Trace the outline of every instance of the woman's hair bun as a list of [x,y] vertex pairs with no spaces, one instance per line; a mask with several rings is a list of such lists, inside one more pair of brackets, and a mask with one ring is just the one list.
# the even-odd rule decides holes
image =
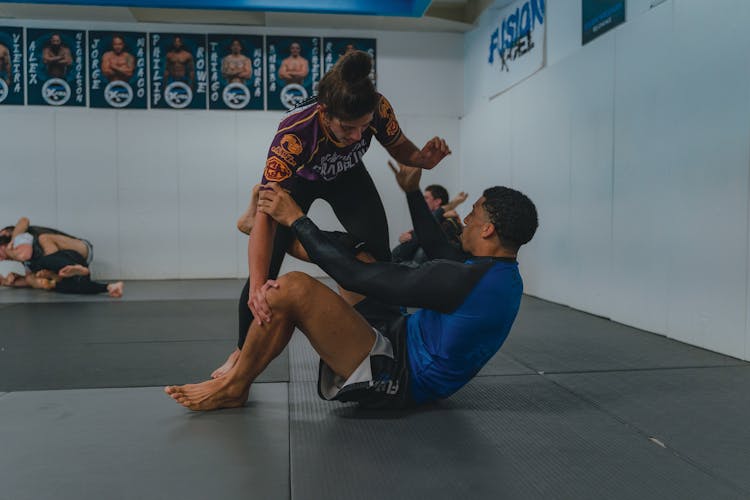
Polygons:
[[360,51],[354,51],[343,56],[340,62],[341,64],[340,68],[342,80],[350,84],[354,84],[364,79],[369,77],[372,67],[372,59],[366,52]]

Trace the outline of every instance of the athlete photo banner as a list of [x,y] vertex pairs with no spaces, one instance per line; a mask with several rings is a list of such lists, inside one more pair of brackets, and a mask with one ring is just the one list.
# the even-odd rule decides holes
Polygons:
[[0,26],[0,105],[23,105],[25,96],[24,77],[24,57],[23,28],[17,27],[10,27]]
[[85,31],[48,29],[27,29],[27,59],[27,97],[29,105],[72,106],[86,106],[86,82]]
[[316,94],[319,81],[322,73],[321,68],[321,54],[320,37],[293,37],[267,36],[266,40],[267,80],[267,110],[289,110],[299,103]]
[[264,110],[263,59],[263,37],[259,35],[234,35],[217,34],[208,36],[209,101],[209,109],[238,110]]
[[625,0],[582,0],[582,46],[617,26],[625,22]]
[[323,61],[324,73],[328,72],[343,54],[357,50],[363,51],[369,54],[373,60],[373,65],[370,77],[374,84],[376,84],[376,39],[354,38],[324,38],[323,43]]
[[545,47],[545,0],[520,0],[498,11],[495,22],[489,32],[483,78],[486,83],[486,91],[490,98],[499,94],[531,75],[543,67]]
[[207,104],[208,76],[206,50],[206,34],[149,33],[151,88],[150,107],[160,109],[206,109]]
[[142,109],[147,109],[147,69],[146,65],[147,37],[145,33],[100,31],[88,31],[89,57],[89,99],[91,108]]

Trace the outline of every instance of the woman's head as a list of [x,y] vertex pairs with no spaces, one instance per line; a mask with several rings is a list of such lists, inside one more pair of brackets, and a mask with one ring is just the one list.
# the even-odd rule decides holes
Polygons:
[[353,51],[341,57],[331,70],[320,81],[318,89],[318,98],[326,123],[331,129],[339,140],[346,143],[357,142],[369,124],[378,102],[378,95],[370,77],[372,66],[372,59],[367,53],[360,51]]

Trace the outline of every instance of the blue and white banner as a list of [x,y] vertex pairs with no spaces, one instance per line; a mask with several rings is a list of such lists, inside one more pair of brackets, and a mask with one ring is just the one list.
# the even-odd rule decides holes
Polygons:
[[24,59],[23,28],[17,27],[10,27],[0,26],[0,105],[23,105],[25,93],[24,80]]
[[206,35],[199,34],[149,33],[151,87],[150,108],[191,109],[206,109],[207,104],[208,76],[206,50]]
[[373,60],[372,70],[370,74],[371,81],[376,85],[376,39],[362,38],[330,38],[326,37],[323,41],[324,50],[323,54],[324,58],[324,73],[327,73],[343,55],[349,52],[357,50],[363,51],[369,54]]
[[208,65],[210,81],[209,102],[209,109],[240,110],[264,110],[263,61],[263,35],[209,35],[208,41],[209,57]]
[[582,44],[584,45],[590,41],[619,25],[625,22],[625,0],[583,0],[582,5]]
[[84,30],[27,29],[27,76],[28,104],[33,105],[68,106],[86,106],[86,59],[85,55],[86,43]]
[[146,33],[95,31],[88,32],[90,79],[89,77],[90,103],[91,108],[147,109],[147,74],[146,59],[147,44]]
[[483,77],[486,82],[486,92],[491,97],[498,95],[542,68],[544,64],[545,40],[545,0],[518,0],[509,6],[498,11],[487,41],[487,58]]
[[267,110],[289,110],[301,102],[317,93],[317,86],[322,75],[320,37],[299,37],[269,36],[266,39],[267,81]]

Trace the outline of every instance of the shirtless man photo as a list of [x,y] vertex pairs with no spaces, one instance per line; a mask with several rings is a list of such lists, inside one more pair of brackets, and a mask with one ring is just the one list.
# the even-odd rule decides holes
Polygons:
[[10,85],[11,72],[10,53],[7,47],[0,42],[0,76],[6,83],[6,84]]
[[308,60],[301,56],[301,45],[294,41],[290,46],[290,56],[284,59],[281,64],[278,73],[280,78],[287,84],[302,84],[309,73],[309,65]]
[[111,50],[104,53],[102,57],[101,64],[102,71],[109,81],[128,81],[132,77],[135,67],[135,59],[133,55],[125,51],[125,42],[122,36],[118,35],[114,35],[112,39]]
[[183,82],[193,87],[195,79],[195,68],[193,56],[185,47],[181,36],[178,35],[174,37],[172,45],[166,55],[166,65],[164,75],[164,80],[171,83],[176,81]]
[[43,49],[43,62],[46,66],[47,72],[49,78],[60,78],[64,79],[69,68],[72,65],[73,61],[70,49],[63,43],[60,35],[55,33],[50,36],[49,40],[45,45]]
[[222,61],[222,76],[226,79],[227,83],[243,83],[251,77],[252,73],[252,65],[250,59],[242,53],[243,47],[241,43],[238,39],[234,39],[231,43],[230,48],[230,52]]

